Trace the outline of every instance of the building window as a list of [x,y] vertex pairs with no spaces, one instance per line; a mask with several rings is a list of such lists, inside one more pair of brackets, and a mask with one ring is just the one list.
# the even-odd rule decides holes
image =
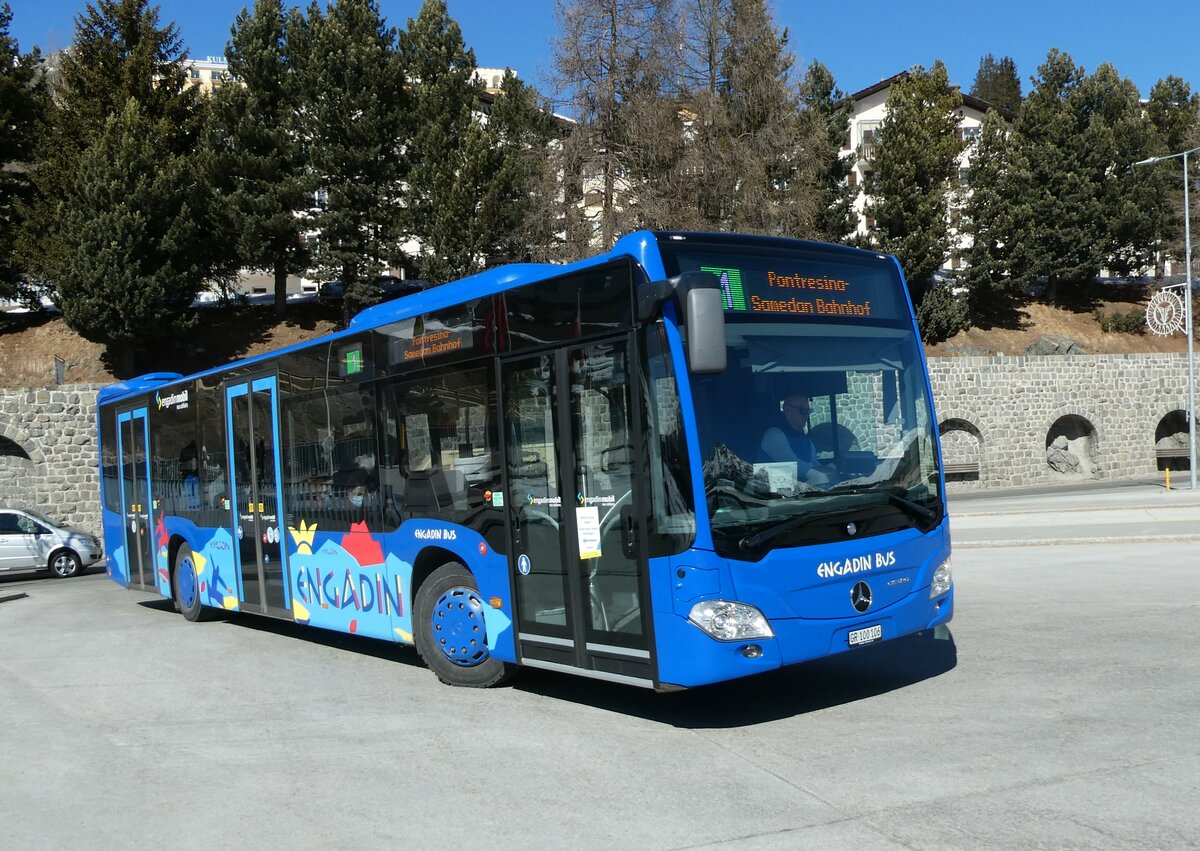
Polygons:
[[963,127],[960,132],[960,137],[969,144],[974,144],[980,139],[982,131],[982,127]]

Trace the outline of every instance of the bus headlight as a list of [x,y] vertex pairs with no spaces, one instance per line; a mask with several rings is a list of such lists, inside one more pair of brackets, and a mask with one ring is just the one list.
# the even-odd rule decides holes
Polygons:
[[737,641],[754,638],[774,638],[773,630],[764,615],[754,607],[743,603],[721,600],[709,600],[697,603],[691,609],[688,620],[713,638],[722,641]]
[[937,597],[949,591],[953,584],[951,559],[947,558],[942,564],[938,566],[934,573],[930,589],[930,599]]

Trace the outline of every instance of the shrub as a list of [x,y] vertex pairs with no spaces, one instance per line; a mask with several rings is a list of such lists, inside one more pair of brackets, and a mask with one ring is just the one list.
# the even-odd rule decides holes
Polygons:
[[922,337],[926,343],[936,343],[946,339],[958,332],[970,327],[967,298],[956,295],[949,287],[933,287],[928,289],[917,307],[917,319]]
[[1107,314],[1097,307],[1092,314],[1102,330],[1107,333],[1117,333],[1142,334],[1146,328],[1144,308],[1139,307]]

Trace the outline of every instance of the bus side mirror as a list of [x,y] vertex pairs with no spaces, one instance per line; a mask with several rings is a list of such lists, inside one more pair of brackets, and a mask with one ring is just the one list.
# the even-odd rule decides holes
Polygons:
[[689,367],[694,374],[709,374],[724,372],[727,366],[723,303],[720,288],[691,288],[686,294],[686,319]]
[[723,372],[726,368],[726,354],[723,300],[719,279],[709,272],[691,271],[667,280],[649,283],[640,288],[638,296],[638,320],[645,321],[656,315],[666,301],[673,299],[679,308],[687,332],[688,360],[692,373],[707,374]]

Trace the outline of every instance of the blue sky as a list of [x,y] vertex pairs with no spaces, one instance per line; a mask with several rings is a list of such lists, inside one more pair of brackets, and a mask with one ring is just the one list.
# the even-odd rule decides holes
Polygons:
[[[968,91],[982,55],[1013,56],[1026,92],[1029,79],[1052,46],[1064,50],[1089,71],[1108,60],[1146,96],[1154,82],[1170,74],[1181,76],[1200,91],[1200,0],[1160,0],[1154,3],[1117,2],[1113,0],[995,0],[987,4],[965,0],[818,2],[807,0],[774,0],[777,23],[788,28],[799,69],[816,59],[829,67],[842,90],[853,92],[915,64],[928,66],[940,58],[946,63],[952,81]],[[554,0],[449,0],[449,8],[482,67],[512,66],[524,79],[542,87],[542,72],[549,68],[555,31]],[[222,53],[234,16],[253,0],[160,0],[161,16],[177,23],[193,58]],[[50,50],[66,46],[72,40],[74,16],[84,8],[83,0],[7,0],[15,15],[11,29],[24,51],[36,44]],[[420,0],[381,0],[382,10],[391,24],[401,27],[420,10]]]

